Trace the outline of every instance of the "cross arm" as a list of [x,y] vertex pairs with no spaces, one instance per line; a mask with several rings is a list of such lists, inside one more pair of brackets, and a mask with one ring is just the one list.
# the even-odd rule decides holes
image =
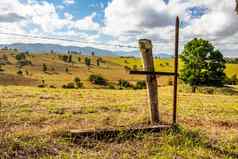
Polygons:
[[158,72],[144,71],[131,71],[128,73],[135,75],[153,75],[168,76],[173,76],[177,74],[173,72]]

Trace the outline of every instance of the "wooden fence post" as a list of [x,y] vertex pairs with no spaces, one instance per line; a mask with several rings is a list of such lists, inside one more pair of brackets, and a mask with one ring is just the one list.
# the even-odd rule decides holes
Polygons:
[[[152,124],[156,124],[159,123],[159,118],[158,101],[158,97],[157,82],[156,75],[154,74],[148,74],[147,76],[146,74],[147,87],[149,98],[149,102],[151,114],[151,120]],[[153,48],[151,40],[144,39],[140,39],[142,40],[139,40],[139,46],[141,54],[142,54],[144,67],[144,71],[148,71],[153,72],[155,71],[154,66],[153,56],[152,52],[152,48]]]
[[178,83],[178,62],[179,54],[178,56],[179,46],[179,33],[180,21],[178,16],[176,19],[176,24],[175,39],[175,58],[174,62],[175,68],[174,85],[173,101],[173,124],[175,125],[177,122],[177,93],[178,85],[177,87]]

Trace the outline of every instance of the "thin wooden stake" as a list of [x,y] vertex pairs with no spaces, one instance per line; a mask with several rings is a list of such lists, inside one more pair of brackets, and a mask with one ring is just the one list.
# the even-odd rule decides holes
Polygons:
[[[158,97],[157,82],[156,75],[154,74],[149,74],[151,75],[146,75],[147,86],[149,98],[149,100],[148,102],[150,106],[151,116],[151,121],[154,125],[155,124],[159,123],[159,118],[158,101]],[[144,67],[144,71],[148,71],[153,72],[155,71],[154,66],[154,64],[152,52],[152,44],[151,40],[144,39],[140,39],[142,40],[139,40],[139,46],[143,59]]]
[[178,79],[178,59],[179,43],[179,33],[180,21],[178,16],[176,19],[176,30],[175,35],[176,33],[175,38],[175,62],[174,66],[175,64],[175,69],[174,84],[174,88],[173,103],[173,124],[176,124],[177,122],[177,85],[178,81],[177,83]]

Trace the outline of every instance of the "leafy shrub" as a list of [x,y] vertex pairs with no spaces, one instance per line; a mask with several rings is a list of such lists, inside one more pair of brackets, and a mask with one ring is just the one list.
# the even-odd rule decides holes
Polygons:
[[69,89],[74,89],[75,88],[75,84],[72,82],[71,82],[67,84],[62,86],[62,88]]
[[124,68],[126,71],[130,71],[132,69],[130,67],[126,66],[124,66]]
[[23,75],[23,71],[22,70],[18,70],[17,73],[19,75]]
[[88,66],[92,65],[91,64],[91,59],[87,57],[85,59],[85,64]]
[[52,85],[48,86],[51,88],[54,88],[55,90],[56,86]]
[[65,71],[67,74],[69,71],[69,70],[66,66]]
[[27,59],[26,58],[26,57],[25,53],[20,53],[16,55],[16,60],[19,61]]
[[102,77],[103,76],[97,75],[90,75],[89,77],[89,81],[94,84],[99,85],[107,85],[107,80]]
[[120,87],[121,88],[126,88],[131,87],[131,84],[126,80],[120,80],[119,79],[118,84]]
[[78,57],[78,62],[81,62],[81,57]]
[[46,64],[44,64],[42,65],[43,69],[42,67],[43,71],[43,72],[47,72],[48,69]]
[[135,89],[146,89],[146,82],[144,81],[137,81],[136,86],[135,84]]
[[40,88],[45,88],[47,86],[45,85],[41,84],[37,86]]
[[21,66],[32,65],[32,62],[29,60],[23,59],[25,60],[21,60],[17,61],[16,65]]
[[74,81],[77,87],[78,88],[82,88],[83,87],[83,83],[82,83],[80,78],[79,77],[75,77]]

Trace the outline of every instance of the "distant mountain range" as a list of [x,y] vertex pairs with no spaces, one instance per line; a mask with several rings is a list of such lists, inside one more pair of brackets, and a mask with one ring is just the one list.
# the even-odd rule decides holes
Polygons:
[[[69,51],[71,51],[81,53],[84,55],[91,55],[92,52],[95,52],[96,55],[101,56],[133,56],[137,57],[141,55],[140,54],[138,51],[129,51],[131,52],[123,51],[113,51],[95,48],[93,47],[87,47],[69,46],[65,46],[54,44],[49,44],[33,43],[35,44],[29,43],[14,43],[16,44],[0,45],[1,48],[6,47],[14,49],[17,49],[22,52],[26,52],[26,51],[34,53],[49,53],[52,49],[54,52],[61,53],[66,53]],[[162,58],[171,58],[171,55],[164,53],[154,53],[156,57],[157,56],[158,56]]]

